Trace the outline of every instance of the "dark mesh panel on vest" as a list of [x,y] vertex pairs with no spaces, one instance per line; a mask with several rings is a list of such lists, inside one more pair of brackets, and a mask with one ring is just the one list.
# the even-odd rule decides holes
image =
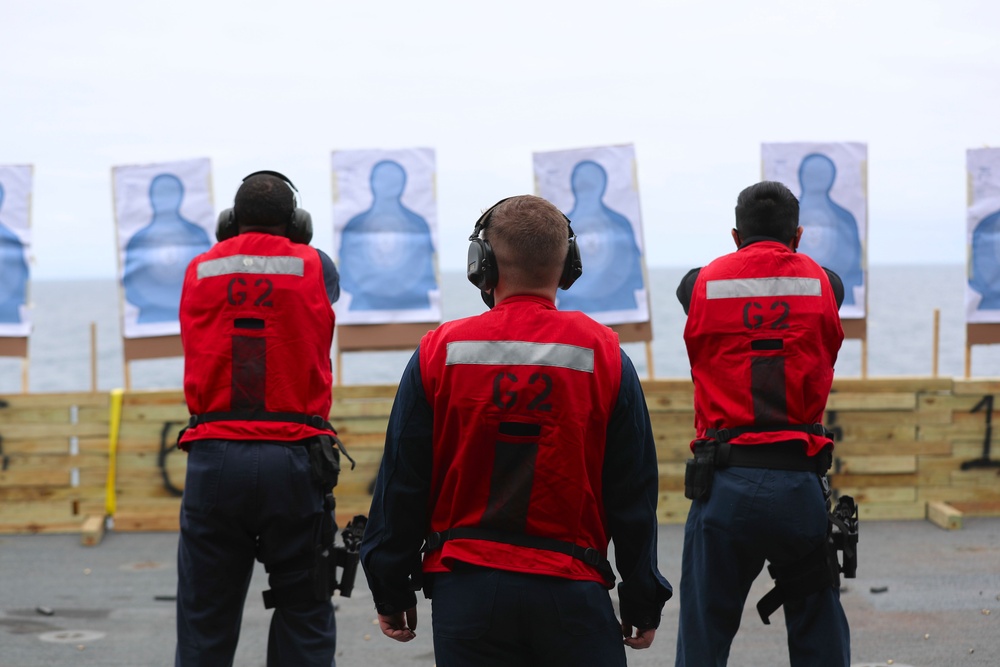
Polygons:
[[232,377],[231,410],[265,410],[266,382],[266,339],[262,337],[232,336]]
[[536,442],[509,442],[498,440],[495,444],[494,463],[487,506],[480,522],[480,526],[513,532],[523,532],[526,525],[538,446]]
[[759,425],[778,424],[787,424],[789,420],[787,408],[785,365],[785,358],[780,356],[773,357],[754,357],[751,361],[751,391],[755,424]]

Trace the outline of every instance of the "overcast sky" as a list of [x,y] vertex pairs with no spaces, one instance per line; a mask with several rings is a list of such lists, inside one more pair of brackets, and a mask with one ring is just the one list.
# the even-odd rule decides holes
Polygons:
[[1000,144],[1000,3],[933,0],[571,1],[436,2],[432,0],[240,2],[6,1],[0,26],[0,164],[34,164],[33,275],[39,280],[116,275],[110,167],[202,157],[212,159],[216,210],[229,206],[242,177],[261,168],[282,171],[295,182],[317,228],[314,245],[332,251],[330,154],[334,149],[432,147],[437,151],[440,269],[463,270],[469,232],[480,211],[503,197],[533,191],[531,153],[537,151],[626,143],[635,144],[648,265],[694,266],[730,250],[734,199],[742,188],[760,179],[760,143],[794,141],[857,141],[869,144],[869,264],[965,262],[965,149]]

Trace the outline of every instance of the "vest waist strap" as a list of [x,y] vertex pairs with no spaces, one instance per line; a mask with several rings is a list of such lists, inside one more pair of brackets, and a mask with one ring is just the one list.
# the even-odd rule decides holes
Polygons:
[[427,537],[425,551],[431,551],[442,548],[444,543],[453,539],[471,539],[489,541],[555,552],[571,556],[595,568],[610,585],[614,585],[615,577],[610,564],[597,549],[590,547],[583,547],[577,544],[540,536],[479,527],[456,527],[448,530],[432,533]]

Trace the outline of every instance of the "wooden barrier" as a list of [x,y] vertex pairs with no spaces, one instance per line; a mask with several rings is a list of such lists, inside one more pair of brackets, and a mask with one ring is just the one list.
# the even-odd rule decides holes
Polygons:
[[[77,532],[89,513],[103,515],[103,502],[108,459],[107,454],[108,431],[107,427],[108,395],[99,393],[73,394],[17,394],[0,397],[6,405],[0,409],[0,432],[2,451],[0,457],[0,533]],[[92,414],[103,414],[103,422],[91,419]]]
[[[970,412],[985,396],[1000,392],[1000,380],[956,380],[940,378],[837,379],[825,421],[839,433],[831,482],[839,493],[855,496],[863,519],[925,519],[931,502],[935,518],[943,515],[942,502],[978,515],[1000,515],[1000,467],[963,468],[962,463],[983,458],[986,423],[983,412]],[[87,517],[103,517],[109,464],[109,398],[107,393],[78,394],[19,394],[1,397],[9,405],[0,409],[3,464],[0,476],[0,533],[81,532]],[[177,530],[180,498],[173,492],[183,488],[186,455],[172,448],[178,430],[188,416],[181,391],[132,391],[124,395],[116,461],[114,530]],[[351,472],[346,460],[337,493],[339,524],[368,510],[371,490],[380,461],[395,386],[338,386],[330,418],[358,466]],[[683,494],[684,467],[693,433],[692,383],[686,380],[643,381],[657,448],[660,492],[657,517],[664,523],[684,522],[690,504]],[[88,535],[100,534],[91,519]]]

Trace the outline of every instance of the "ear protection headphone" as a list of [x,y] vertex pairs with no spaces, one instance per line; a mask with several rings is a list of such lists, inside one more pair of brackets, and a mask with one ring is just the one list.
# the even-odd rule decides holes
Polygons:
[[[256,175],[268,175],[276,177],[288,185],[293,192],[293,212],[291,218],[286,224],[286,235],[293,243],[309,244],[312,238],[313,232],[311,216],[307,211],[297,207],[297,197],[298,189],[288,178],[279,172],[268,170],[262,170],[250,174],[243,178],[243,182]],[[216,237],[219,242],[235,237],[239,234],[239,227],[236,217],[234,208],[227,208],[220,213],[217,224]]]
[[[468,252],[467,275],[469,281],[483,292],[484,301],[491,307],[492,295],[487,295],[497,286],[499,275],[495,255],[490,244],[480,236],[488,225],[496,208],[510,198],[505,198],[486,210],[477,221],[473,232],[469,238],[470,244]],[[579,247],[569,219],[563,214],[568,230],[568,249],[559,283],[560,289],[567,290],[582,275],[583,269]]]

